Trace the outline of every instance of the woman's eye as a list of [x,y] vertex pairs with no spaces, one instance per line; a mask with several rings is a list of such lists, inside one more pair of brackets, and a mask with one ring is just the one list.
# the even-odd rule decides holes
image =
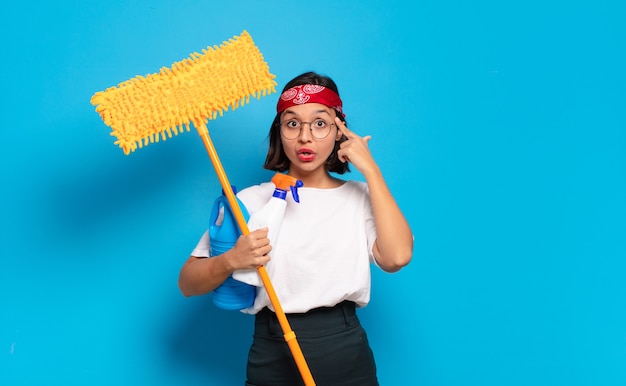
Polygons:
[[322,120],[323,119],[319,119],[314,122],[315,127],[322,128],[326,127],[327,124],[326,121]]
[[287,126],[291,128],[295,128],[299,127],[299,125],[298,121],[292,120],[291,120],[287,122]]

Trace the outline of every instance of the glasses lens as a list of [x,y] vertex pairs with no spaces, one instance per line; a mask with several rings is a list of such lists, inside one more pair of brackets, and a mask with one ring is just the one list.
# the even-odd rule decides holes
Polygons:
[[301,125],[300,121],[293,120],[289,120],[281,123],[280,128],[281,126],[281,133],[285,139],[294,139],[298,137],[300,133]]
[[331,124],[322,119],[318,119],[311,123],[311,131],[313,136],[317,139],[323,139],[328,136],[330,132]]

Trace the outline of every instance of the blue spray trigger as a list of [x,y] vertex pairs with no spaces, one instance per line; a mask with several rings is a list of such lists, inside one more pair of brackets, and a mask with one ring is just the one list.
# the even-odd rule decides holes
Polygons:
[[298,188],[303,186],[303,182],[301,180],[297,180],[295,185],[290,186],[290,191],[291,189],[292,196],[295,202],[299,203],[299,201]]

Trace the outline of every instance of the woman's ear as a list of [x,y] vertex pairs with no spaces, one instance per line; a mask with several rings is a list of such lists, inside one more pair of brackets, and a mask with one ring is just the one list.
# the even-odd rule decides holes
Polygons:
[[[343,137],[343,133],[342,132],[336,124],[337,129],[335,141],[339,141]],[[341,121],[344,123],[345,125],[345,121]]]

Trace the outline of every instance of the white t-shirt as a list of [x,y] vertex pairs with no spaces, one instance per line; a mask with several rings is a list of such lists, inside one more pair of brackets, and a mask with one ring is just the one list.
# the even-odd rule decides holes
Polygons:
[[[272,260],[265,266],[284,313],[301,313],[317,307],[332,306],[346,300],[354,301],[361,308],[369,302],[371,282],[370,263],[374,262],[372,250],[377,235],[367,186],[364,182],[349,181],[336,188],[328,189],[309,188],[305,187],[299,188],[300,204],[294,201],[291,194],[287,194],[287,205],[277,241],[273,242]],[[251,215],[262,208],[272,195],[275,185],[268,182],[245,189],[238,193],[238,197]],[[264,287],[258,287],[254,305],[242,312],[254,314],[266,307],[273,308]],[[209,239],[207,231],[192,252],[192,256],[209,257]]]

